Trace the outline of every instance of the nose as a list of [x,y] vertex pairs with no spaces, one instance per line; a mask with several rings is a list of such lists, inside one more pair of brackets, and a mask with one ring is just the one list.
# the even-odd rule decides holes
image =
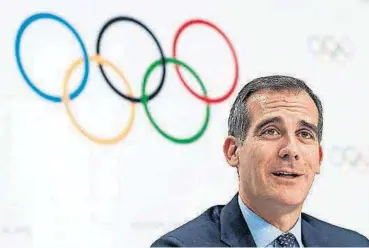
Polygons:
[[300,158],[300,157],[296,143],[293,138],[289,138],[286,145],[280,150],[279,155],[282,159],[287,160],[294,160],[298,161]]

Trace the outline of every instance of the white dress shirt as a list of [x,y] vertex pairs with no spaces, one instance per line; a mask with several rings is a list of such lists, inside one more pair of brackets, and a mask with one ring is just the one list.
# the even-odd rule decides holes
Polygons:
[[[282,231],[270,224],[250,210],[242,201],[242,200],[238,194],[238,202],[243,216],[250,230],[257,247],[277,247],[276,238],[283,233]],[[301,236],[301,213],[298,220],[294,226],[288,232],[292,233],[296,237],[297,241],[302,248],[303,246]]]

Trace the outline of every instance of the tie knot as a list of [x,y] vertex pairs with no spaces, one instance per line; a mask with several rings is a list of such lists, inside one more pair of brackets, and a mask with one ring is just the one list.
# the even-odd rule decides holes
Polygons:
[[295,237],[292,233],[283,233],[285,234],[281,234],[277,239],[278,244],[282,247],[299,247],[299,246]]

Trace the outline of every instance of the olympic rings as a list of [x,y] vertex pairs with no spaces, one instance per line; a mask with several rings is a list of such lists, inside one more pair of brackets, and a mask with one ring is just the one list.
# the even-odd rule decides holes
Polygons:
[[338,39],[333,36],[328,35],[326,36],[320,36],[317,35],[309,37],[308,42],[309,49],[311,53],[321,56],[322,55],[327,55],[331,58],[335,58],[339,56],[347,57],[351,56],[353,52],[351,51],[352,49],[350,48],[352,44],[350,40],[345,38]]
[[[210,116],[210,104],[222,102],[231,96],[235,89],[239,78],[238,60],[234,48],[229,39],[216,25],[204,20],[197,19],[188,21],[181,25],[175,34],[174,42],[172,48],[173,58],[167,58],[158,40],[149,27],[133,17],[121,16],[111,18],[104,24],[97,37],[96,50],[96,55],[89,55],[85,45],[75,28],[61,17],[50,13],[38,13],[32,15],[24,20],[17,32],[15,40],[15,56],[18,67],[23,78],[33,91],[43,98],[53,102],[61,102],[65,105],[68,116],[73,124],[85,137],[94,142],[100,144],[114,144],[125,138],[131,129],[135,118],[135,103],[142,103],[149,120],[156,130],[163,136],[174,143],[185,144],[197,141],[204,133],[209,124]],[[25,30],[30,24],[39,19],[50,19],[61,24],[71,31],[77,40],[82,50],[82,57],[73,62],[67,70],[64,79],[62,96],[54,96],[46,93],[37,88],[26,73],[21,60],[20,51],[20,47],[21,39]],[[223,96],[215,98],[208,98],[205,86],[197,73],[188,65],[176,57],[176,47],[180,34],[188,27],[194,24],[200,24],[208,26],[216,30],[226,41],[231,50],[234,62],[235,74],[231,88]],[[104,79],[113,91],[130,102],[130,115],[127,126],[117,136],[110,138],[105,138],[97,137],[83,129],[74,117],[70,107],[70,101],[79,96],[86,86],[90,71],[90,60],[96,62]],[[112,25],[119,21],[125,21],[132,22],[144,29],[153,39],[160,54],[160,58],[149,65],[147,70],[144,75],[142,83],[141,96],[140,98],[134,96],[131,88],[122,72],[114,65],[100,55],[101,43],[104,32]],[[203,125],[197,133],[187,138],[180,138],[170,135],[159,127],[154,120],[148,108],[148,102],[159,94],[163,86],[165,80],[167,63],[171,63],[175,65],[176,71],[182,83],[191,94],[200,99],[207,104],[206,109],[206,114]],[[68,94],[68,83],[73,70],[82,63],[84,63],[84,74],[80,86],[73,92]],[[127,87],[128,93],[124,94],[117,89],[111,82],[107,76],[103,67],[105,65],[110,66],[123,80]],[[198,95],[187,85],[179,71],[179,66],[183,67],[193,75],[201,86],[203,92],[203,96]],[[162,65],[162,72],[159,85],[155,91],[150,95],[146,95],[146,89],[148,78],[155,68]]]
[[[92,141],[101,144],[113,144],[117,143],[123,139],[129,132],[132,126],[135,116],[135,104],[131,103],[131,108],[130,116],[127,127],[117,136],[112,138],[100,138],[93,135],[83,129],[74,117],[70,108],[69,99],[67,96],[68,94],[68,85],[72,73],[76,68],[76,67],[82,63],[82,59],[77,59],[79,60],[74,61],[69,68],[66,73],[64,81],[63,94],[62,99],[67,111],[67,114],[74,126],[85,136]],[[128,89],[129,95],[133,95],[132,89],[124,76],[115,65],[105,59],[101,58],[101,57],[97,55],[95,56],[90,56],[89,59],[100,64],[104,64],[109,66],[122,78]]]
[[175,35],[172,50],[173,58],[176,58],[177,50],[177,45],[180,34],[187,28],[192,25],[197,24],[201,24],[212,28],[224,38],[228,45],[232,53],[233,58],[234,62],[235,74],[233,82],[231,88],[222,96],[215,98],[209,98],[205,96],[201,96],[191,89],[185,81],[180,72],[178,65],[175,65],[176,71],[181,81],[186,88],[193,95],[199,99],[207,103],[218,103],[223,101],[230,97],[236,88],[237,83],[239,75],[239,69],[237,56],[234,48],[230,40],[222,30],[212,23],[204,20],[198,19],[193,19],[195,20],[190,20],[184,23],[178,30]]
[[366,150],[360,150],[360,148],[353,146],[332,146],[330,153],[329,151],[330,157],[330,162],[335,165],[344,166],[342,165],[357,166],[369,166],[369,153],[367,152],[363,152]]
[[[161,62],[161,60],[157,60],[151,64],[145,74],[143,82],[142,91],[142,97],[143,101],[142,102],[144,106],[145,111],[150,121],[157,131],[166,138],[176,143],[180,143],[184,144],[193,142],[200,138],[204,133],[208,125],[210,117],[210,109],[209,104],[207,104],[205,121],[202,127],[199,132],[192,136],[188,138],[177,138],[170,135],[165,132],[157,125],[152,116],[149,110],[148,105],[148,98],[146,95],[146,91],[147,81],[150,75],[153,71]],[[182,66],[186,69],[196,78],[202,89],[205,95],[208,95],[204,85],[199,77],[196,72],[183,62],[172,58],[166,58],[165,63],[169,62],[178,65]]]
[[[153,99],[160,91],[164,83],[165,79],[166,69],[165,62],[165,58],[163,50],[158,40],[153,33],[146,25],[139,21],[131,17],[119,16],[121,17],[116,17],[109,20],[103,27],[99,33],[97,41],[96,50],[96,52],[99,56],[100,52],[100,46],[101,40],[105,31],[106,31],[108,27],[120,21],[129,21],[134,23],[146,30],[153,39],[154,40],[159,51],[160,52],[162,67],[163,68],[159,86],[158,87],[149,97],[149,100]],[[99,65],[100,70],[105,80],[111,88],[113,90],[119,95],[124,98],[130,101],[135,102],[142,102],[142,99],[127,96],[119,91],[111,82],[108,78],[102,66],[103,65]]]
[[83,53],[84,63],[85,64],[84,69],[84,75],[81,83],[77,89],[72,93],[71,92],[70,98],[73,99],[77,97],[83,90],[87,82],[89,74],[89,62],[88,57],[87,50],[80,36],[76,30],[65,20],[61,17],[48,13],[39,13],[31,16],[26,19],[21,25],[17,33],[15,41],[15,53],[16,61],[22,76],[26,82],[31,88],[35,93],[49,101],[56,102],[61,102],[61,97],[57,96],[53,96],[43,92],[34,85],[26,73],[22,64],[20,54],[20,45],[23,34],[27,27],[35,21],[42,19],[50,19],[60,23],[72,32],[75,37],[77,38],[78,42],[81,47]]

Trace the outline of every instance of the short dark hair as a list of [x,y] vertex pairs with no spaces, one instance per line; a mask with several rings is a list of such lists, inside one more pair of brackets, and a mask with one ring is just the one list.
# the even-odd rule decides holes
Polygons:
[[319,113],[318,128],[318,139],[320,144],[322,139],[323,127],[323,109],[322,104],[318,96],[314,94],[312,90],[308,87],[304,81],[290,76],[278,75],[273,75],[271,76],[259,77],[246,84],[241,90],[236,98],[230,111],[228,122],[228,134],[234,136],[242,143],[243,143],[250,127],[251,121],[250,113],[247,107],[247,99],[254,93],[261,90],[282,91],[298,92],[305,91],[314,101]]

